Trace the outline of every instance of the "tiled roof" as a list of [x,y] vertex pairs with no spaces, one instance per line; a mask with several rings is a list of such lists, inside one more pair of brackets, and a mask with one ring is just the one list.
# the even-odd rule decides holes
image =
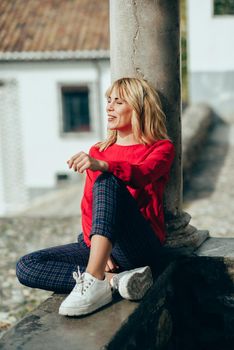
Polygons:
[[67,51],[109,50],[109,23],[108,19],[109,13],[108,0],[0,0],[0,52],[44,52]]

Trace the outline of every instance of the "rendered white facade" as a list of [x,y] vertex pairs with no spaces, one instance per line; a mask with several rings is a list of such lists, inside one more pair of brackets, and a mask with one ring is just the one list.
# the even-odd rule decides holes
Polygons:
[[[0,112],[1,116],[0,121],[0,215],[5,215],[18,210],[28,203],[31,189],[51,189],[56,187],[58,174],[65,174],[72,175],[67,166],[66,161],[72,155],[82,150],[87,152],[91,145],[104,138],[106,132],[105,103],[104,93],[110,82],[109,59],[91,60],[37,62],[10,62],[0,63]],[[61,87],[66,85],[73,86],[88,85],[90,92],[90,109],[92,132],[67,134],[62,132],[61,92]]]
[[234,16],[214,16],[213,11],[213,0],[187,0],[187,15],[188,35],[187,39],[188,45],[188,62],[189,84],[190,103],[205,102],[209,104],[224,118],[228,118],[234,114],[234,47],[233,43],[234,25]]
[[[18,53],[0,53],[0,215],[5,215],[17,211],[30,202],[32,195],[32,190],[48,190],[57,187],[57,174],[72,174],[67,167],[66,160],[75,153],[81,150],[88,151],[89,147],[99,140],[104,138],[106,131],[105,102],[104,93],[110,82],[109,54],[105,52],[100,52],[97,58],[97,52],[88,51],[83,53],[76,52]],[[213,0],[187,0],[188,46],[188,63],[190,103],[205,102],[212,106],[223,118],[227,119],[234,115],[234,47],[233,43],[234,23],[234,16],[213,16]],[[90,104],[92,124],[92,133],[63,134],[61,128],[62,119],[61,112],[61,95],[60,88],[64,85],[89,85],[90,93]]]

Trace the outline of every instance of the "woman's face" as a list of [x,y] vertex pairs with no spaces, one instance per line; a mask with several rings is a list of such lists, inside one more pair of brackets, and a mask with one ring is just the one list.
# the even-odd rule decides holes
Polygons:
[[124,132],[128,132],[132,130],[132,126],[131,122],[133,109],[132,108],[125,100],[120,98],[116,90],[114,88],[109,96],[108,95],[106,109],[108,117],[108,122],[107,126],[109,130],[116,130]]

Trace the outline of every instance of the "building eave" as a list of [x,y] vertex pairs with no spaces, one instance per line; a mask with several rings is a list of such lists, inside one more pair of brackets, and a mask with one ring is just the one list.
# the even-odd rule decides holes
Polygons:
[[110,59],[110,50],[85,50],[83,51],[55,51],[33,52],[0,52],[0,61],[4,62],[17,61],[57,61],[78,60]]

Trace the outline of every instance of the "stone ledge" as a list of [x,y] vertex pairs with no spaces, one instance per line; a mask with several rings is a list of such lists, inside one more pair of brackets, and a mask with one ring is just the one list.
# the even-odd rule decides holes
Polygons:
[[0,341],[0,349],[9,350],[17,349],[30,350],[41,350],[45,348],[45,343],[48,350],[62,350],[66,349],[73,350],[94,350],[101,349],[104,345],[108,343],[111,338],[128,318],[129,315],[138,307],[138,303],[124,300],[117,298],[109,305],[94,313],[84,317],[66,317],[58,315],[58,309],[65,295],[55,294],[44,302],[36,309],[25,317],[4,335]]
[[155,349],[160,350],[196,350],[202,348],[216,350],[229,350],[234,348],[234,338],[232,326],[234,319],[234,277],[234,239],[226,239],[208,238],[206,242],[194,253],[189,257],[183,257],[170,262],[155,282],[153,286],[140,303],[131,302],[116,298],[113,303],[88,316],[69,318],[58,315],[58,308],[64,296],[60,295],[54,295],[43,303],[33,312],[28,315],[4,335],[0,342],[0,348],[4,350],[28,349],[39,350],[44,349],[45,345],[50,350],[68,349],[103,350]]
[[[128,320],[105,348],[107,350],[149,349],[164,350],[195,350],[199,349],[214,350],[230,350],[234,348],[234,336],[233,332],[234,316],[234,286],[233,273],[234,259],[233,255],[234,247],[234,239],[218,239],[208,238],[203,249],[202,245],[196,253],[170,263],[154,284],[154,285]],[[215,257],[212,252],[216,248]]]
[[234,260],[234,238],[216,238],[212,237],[214,238],[208,238],[196,252],[196,255],[200,256],[219,257],[223,257],[226,259],[230,259]]

